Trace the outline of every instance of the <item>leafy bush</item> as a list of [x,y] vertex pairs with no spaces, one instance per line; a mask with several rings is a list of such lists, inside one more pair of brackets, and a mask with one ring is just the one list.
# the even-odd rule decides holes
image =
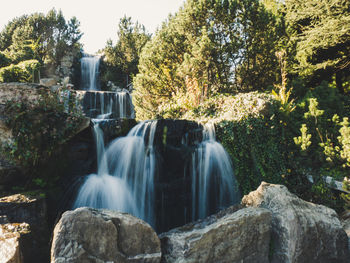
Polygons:
[[2,52],[0,52],[0,68],[3,67],[8,66],[10,63],[10,61],[8,57]]
[[27,60],[15,65],[11,64],[11,65],[6,67],[0,68],[0,82],[32,82],[37,78],[40,67],[40,63],[36,60]]
[[[342,198],[344,199],[345,203],[345,209],[350,210],[350,194],[342,194]],[[343,183],[343,189],[346,191],[350,192],[350,179],[349,179],[346,177],[345,176]]]
[[56,93],[52,93],[45,89],[40,91],[40,98],[35,102],[25,99],[8,101],[5,106],[5,114],[7,117],[7,124],[12,131],[14,141],[5,147],[5,151],[10,159],[16,162],[22,167],[29,168],[45,162],[56,151],[58,146],[64,142],[74,132],[76,128],[80,126],[83,120],[80,108],[70,107],[71,111],[67,113],[63,102],[59,101]]

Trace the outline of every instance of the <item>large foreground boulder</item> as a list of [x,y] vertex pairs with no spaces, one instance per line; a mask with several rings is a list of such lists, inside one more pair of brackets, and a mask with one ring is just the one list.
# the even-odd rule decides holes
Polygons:
[[31,252],[30,238],[31,234],[29,225],[25,223],[17,224],[12,224],[9,223],[5,224],[0,224],[0,263],[18,263],[35,262],[35,260],[32,261],[28,260],[28,257]]
[[242,209],[235,212],[228,209],[223,213],[209,217],[203,220],[174,229],[166,233],[160,235],[162,246],[162,262],[232,262],[243,262],[247,263],[252,262],[257,262],[261,263],[268,262],[268,258],[271,226],[271,214],[267,209],[251,208]]
[[272,262],[297,263],[306,262],[329,263],[336,262],[338,263],[350,261],[347,246],[348,242],[346,234],[335,211],[322,205],[318,205],[304,201],[293,194],[291,194],[285,186],[270,184],[263,182],[256,191],[251,192],[242,199],[242,204],[249,206],[269,209],[272,213]]
[[64,213],[55,228],[51,252],[51,263],[76,263],[89,262],[93,263],[114,262],[160,262],[161,255],[160,242],[155,232],[147,223],[128,214],[107,210],[98,210],[90,208],[79,208],[73,211],[68,211]]
[[[28,251],[20,255],[23,257],[24,262],[35,262],[39,263],[43,262],[47,262],[49,246],[49,233],[47,221],[47,212],[46,201],[44,197],[37,194],[32,193],[32,195],[24,194],[17,194],[10,196],[0,198],[0,223],[3,228],[2,232],[7,238],[11,234],[14,238],[6,239],[12,242],[11,244],[17,244],[19,239],[22,245],[21,251]],[[7,247],[11,247],[10,243],[6,241]],[[24,223],[27,227],[21,227]],[[25,238],[26,242],[22,242]]]
[[344,230],[345,230],[346,233],[348,237],[348,242],[349,240],[348,244],[349,252],[350,250],[350,211],[347,211],[343,214],[341,222]]

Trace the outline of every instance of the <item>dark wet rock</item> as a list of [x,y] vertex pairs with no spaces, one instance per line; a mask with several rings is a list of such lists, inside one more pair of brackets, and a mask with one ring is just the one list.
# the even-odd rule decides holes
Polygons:
[[47,220],[47,211],[45,198],[38,195],[18,194],[10,196],[0,198],[0,215],[2,215],[2,222],[9,226],[10,230],[11,229],[10,225],[15,226],[24,223],[28,225],[28,229],[30,229],[30,236],[26,240],[25,251],[31,251],[23,254],[24,262],[47,262],[48,252],[49,234]]

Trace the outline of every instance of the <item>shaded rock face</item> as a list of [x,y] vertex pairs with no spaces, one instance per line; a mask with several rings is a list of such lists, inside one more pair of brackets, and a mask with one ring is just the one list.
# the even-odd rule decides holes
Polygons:
[[40,79],[40,84],[47,87],[55,86],[57,83],[57,81],[53,78],[44,78]]
[[51,251],[51,263],[64,263],[94,262],[98,263],[109,262],[160,262],[161,255],[160,250],[160,242],[156,234],[153,230],[147,223],[128,214],[106,210],[99,210],[88,208],[79,208],[73,211],[66,211],[55,228]]
[[5,193],[11,190],[13,186],[19,185],[18,184],[18,182],[23,179],[23,174],[19,167],[16,166],[12,164],[8,161],[4,159],[1,158],[1,153],[0,156],[0,193]]
[[24,260],[25,257],[27,259],[30,252],[31,247],[27,244],[30,239],[30,228],[28,224],[24,223],[20,224],[0,224],[0,262],[5,263],[18,263],[29,262]]
[[181,226],[192,221],[192,213],[191,176],[189,171],[191,162],[192,154],[195,149],[197,144],[202,141],[202,133],[203,127],[197,123],[185,120],[158,120],[154,138],[154,146],[157,157],[157,168],[158,174],[155,175],[155,198],[156,202],[155,206],[156,216],[156,229],[158,233],[165,232],[172,228]]
[[346,211],[342,217],[341,223],[342,223],[343,228],[345,231],[348,237],[348,243],[349,253],[350,251],[350,211]]
[[268,258],[271,227],[271,212],[266,209],[256,208],[246,208],[233,213],[234,209],[231,207],[225,211],[192,224],[189,224],[160,235],[162,246],[162,262],[248,262],[258,262],[260,263],[269,262]]
[[[0,215],[2,215],[0,223],[8,225],[3,231],[16,233],[17,232],[21,235],[16,235],[17,239],[21,238],[20,244],[24,242],[23,247],[21,249],[24,262],[47,262],[49,237],[47,221],[46,203],[44,198],[40,197],[32,197],[20,194],[10,196],[1,198],[0,201]],[[17,231],[18,226],[24,223],[28,226]],[[22,232],[23,229],[27,231]],[[24,237],[23,234],[27,234]],[[23,237],[25,241],[23,241]]]
[[242,204],[249,206],[269,209],[272,213],[272,243],[273,249],[272,262],[291,262],[295,263],[304,262],[332,263],[349,262],[349,256],[347,246],[348,242],[347,237],[342,227],[335,211],[322,205],[316,205],[302,200],[293,194],[291,194],[285,186],[270,184],[263,182],[258,189],[245,196],[242,200]]
[[44,92],[46,88],[40,85],[35,84],[19,83],[0,83],[0,143],[10,143],[13,139],[12,131],[6,126],[7,117],[4,113],[5,107],[6,102],[10,100],[20,101],[25,99],[31,102],[35,103],[40,95],[40,93]]

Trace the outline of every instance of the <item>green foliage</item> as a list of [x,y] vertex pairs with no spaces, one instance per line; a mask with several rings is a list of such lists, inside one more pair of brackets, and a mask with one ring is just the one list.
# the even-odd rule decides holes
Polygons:
[[38,60],[41,64],[58,65],[62,57],[68,52],[80,48],[79,41],[82,35],[79,28],[80,24],[78,20],[74,17],[68,21],[66,21],[61,11],[57,11],[54,8],[45,15],[41,13],[36,13],[29,15],[25,15],[14,19],[8,23],[0,34],[0,51],[11,61],[6,64],[16,64],[22,61],[34,59]]
[[81,123],[83,119],[80,110],[72,107],[71,113],[65,113],[64,103],[59,102],[56,93],[52,93],[45,89],[41,91],[40,99],[34,102],[27,99],[8,101],[5,106],[5,113],[8,119],[7,124],[12,131],[14,137],[14,141],[5,147],[5,152],[11,160],[17,162],[22,167],[29,168],[46,162],[58,148]]
[[16,65],[11,64],[11,65],[6,67],[0,68],[0,82],[34,82],[34,80],[38,79],[38,73],[40,69],[40,63],[36,60],[28,60],[20,62]]
[[[345,203],[345,209],[350,210],[350,194],[342,194],[342,198],[344,199]],[[350,179],[349,179],[346,177],[345,176],[343,183],[343,188],[345,191],[350,192]]]
[[8,66],[10,63],[10,59],[4,54],[5,53],[0,51],[0,68],[3,67]]
[[329,80],[335,73],[337,80],[337,88],[344,94],[343,82],[349,78],[348,73],[350,66],[348,55],[350,51],[350,42],[349,38],[350,30],[350,2],[347,0],[321,0],[316,2],[313,0],[297,1],[293,0],[285,0],[286,14],[286,21],[288,25],[291,42],[291,44],[295,49],[296,58],[294,66],[294,70],[300,74],[311,79]]
[[279,20],[258,1],[254,0],[245,1],[237,0],[224,1],[208,0],[188,0],[178,13],[168,19],[145,46],[140,57],[139,72],[134,79],[134,89],[133,98],[138,119],[147,119],[154,118],[162,113],[158,110],[173,102],[171,98],[175,96],[179,98],[185,96],[190,98],[188,102],[191,107],[195,107],[208,98],[219,93],[229,92],[257,90],[261,90],[275,82],[277,63],[274,55],[281,33]]
[[124,17],[120,19],[118,27],[117,40],[116,44],[114,46],[112,40],[108,40],[106,46],[102,51],[104,55],[104,64],[101,71],[101,76],[102,82],[112,81],[120,87],[127,88],[127,86],[132,80],[133,76],[138,73],[138,69],[139,57],[142,49],[150,38],[150,35],[146,32],[145,27],[137,22],[135,24],[131,19],[131,17]]
[[281,84],[274,85],[276,89],[277,87],[278,93],[277,93],[273,90],[272,89],[272,94],[274,95],[276,99],[280,101],[281,105],[281,110],[287,114],[291,113],[295,108],[293,99],[290,99],[292,89],[287,90],[287,62],[285,56],[286,56],[286,52],[287,51],[283,50],[282,51],[276,52],[276,56],[278,59],[280,67],[281,73]]
[[343,121],[341,124],[342,126],[339,131],[340,135],[339,137],[338,135],[338,140],[340,144],[341,148],[340,153],[341,158],[345,160],[345,165],[348,167],[350,167],[350,131],[349,122],[347,117],[346,116],[343,120]]
[[296,145],[300,146],[300,147],[302,151],[306,151],[307,149],[311,144],[311,139],[312,135],[307,133],[307,128],[306,124],[302,124],[302,125],[301,129],[300,127],[301,135],[302,136],[294,137],[294,141]]
[[285,154],[283,140],[283,127],[280,126],[276,117],[271,116],[268,118],[250,118],[239,121],[225,121],[220,123],[217,127],[217,136],[232,158],[235,175],[239,183],[242,194],[246,194],[258,187],[262,181],[282,184],[286,182],[287,177],[291,174],[291,170],[289,169],[285,160]]

